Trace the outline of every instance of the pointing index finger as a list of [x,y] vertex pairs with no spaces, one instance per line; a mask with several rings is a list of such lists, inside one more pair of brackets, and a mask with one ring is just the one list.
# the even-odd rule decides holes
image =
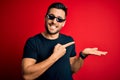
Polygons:
[[69,42],[63,45],[65,48],[75,43],[74,40],[73,42]]

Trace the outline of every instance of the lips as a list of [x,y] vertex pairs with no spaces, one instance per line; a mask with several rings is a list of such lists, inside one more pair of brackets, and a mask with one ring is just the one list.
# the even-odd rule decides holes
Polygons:
[[51,26],[52,29],[55,29],[57,27],[55,26]]
[[48,24],[50,25],[50,29],[52,29],[52,30],[57,28],[57,26],[52,24]]

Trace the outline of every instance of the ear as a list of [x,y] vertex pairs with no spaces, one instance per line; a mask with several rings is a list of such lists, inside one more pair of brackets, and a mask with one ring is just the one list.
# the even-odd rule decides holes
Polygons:
[[66,22],[65,20],[62,25],[63,28]]

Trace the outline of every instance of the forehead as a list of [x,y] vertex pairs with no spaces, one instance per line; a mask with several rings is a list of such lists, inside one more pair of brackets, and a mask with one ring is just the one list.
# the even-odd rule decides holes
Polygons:
[[48,13],[48,14],[52,14],[56,16],[56,17],[61,16],[59,17],[65,18],[65,13],[62,9],[52,8],[51,8]]

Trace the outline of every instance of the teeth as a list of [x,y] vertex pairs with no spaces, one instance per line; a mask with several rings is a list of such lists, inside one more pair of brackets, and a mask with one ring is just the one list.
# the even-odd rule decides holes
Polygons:
[[57,27],[55,26],[51,26],[51,28],[55,29]]

